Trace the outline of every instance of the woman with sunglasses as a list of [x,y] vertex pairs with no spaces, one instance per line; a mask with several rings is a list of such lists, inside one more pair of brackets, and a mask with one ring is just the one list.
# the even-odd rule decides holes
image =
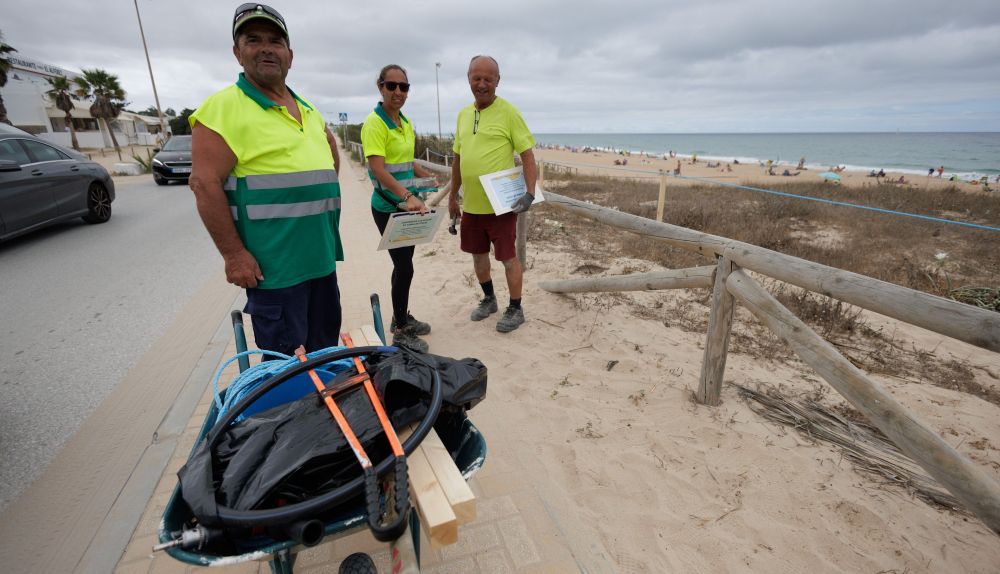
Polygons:
[[[372,214],[380,233],[384,233],[391,214],[400,211],[429,211],[416,193],[415,177],[431,177],[430,173],[414,163],[415,136],[413,126],[401,111],[406,101],[410,87],[405,69],[397,65],[388,65],[381,70],[376,83],[382,99],[367,117],[362,127],[361,138],[364,152],[369,168],[368,172],[374,188],[371,203]],[[393,318],[391,326],[393,345],[404,346],[423,352],[427,352],[428,344],[419,337],[430,333],[430,325],[414,318],[408,309],[410,287],[414,272],[413,266],[414,246],[388,250],[394,266],[391,278],[391,296],[393,308]]]

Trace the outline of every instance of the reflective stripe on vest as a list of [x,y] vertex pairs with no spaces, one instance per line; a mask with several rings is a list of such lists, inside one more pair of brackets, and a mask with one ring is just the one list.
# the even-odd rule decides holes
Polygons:
[[248,218],[252,220],[272,219],[316,215],[341,209],[341,198],[329,198],[320,200],[296,203],[276,204],[250,205],[246,206]]
[[[414,162],[407,162],[391,164],[385,164],[386,171],[392,175],[395,180],[408,189],[414,185],[413,170]],[[368,172],[371,180],[376,188],[388,191],[378,180],[373,171],[369,168]]]
[[[248,190],[263,189],[278,189],[327,183],[339,183],[339,178],[337,172],[333,170],[316,170],[284,174],[274,174],[250,175],[245,177]],[[235,191],[237,187],[237,177],[229,176],[224,183],[223,190],[228,191]]]

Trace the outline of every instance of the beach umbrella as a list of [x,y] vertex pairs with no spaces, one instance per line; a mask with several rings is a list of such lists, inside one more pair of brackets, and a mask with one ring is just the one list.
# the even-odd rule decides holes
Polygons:
[[824,172],[817,174],[822,178],[828,180],[837,181],[841,181],[841,176],[836,173],[827,171],[829,172]]

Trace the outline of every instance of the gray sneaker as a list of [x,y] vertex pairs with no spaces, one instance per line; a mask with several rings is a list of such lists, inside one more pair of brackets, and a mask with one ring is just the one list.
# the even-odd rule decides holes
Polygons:
[[[402,329],[413,335],[420,336],[430,334],[431,330],[431,326],[427,323],[415,319],[412,314],[407,314],[406,322],[402,325]],[[392,319],[390,328],[394,331],[397,327],[395,318]]]
[[497,301],[495,296],[487,296],[482,299],[476,309],[473,310],[470,317],[472,321],[480,321],[486,318],[490,315],[498,311]]
[[496,330],[505,333],[510,332],[517,329],[525,321],[523,312],[523,308],[508,306],[505,310],[501,318],[496,325]]
[[405,330],[397,330],[393,332],[392,341],[393,346],[410,348],[409,349],[423,353],[427,352],[429,347],[426,341],[412,334]]

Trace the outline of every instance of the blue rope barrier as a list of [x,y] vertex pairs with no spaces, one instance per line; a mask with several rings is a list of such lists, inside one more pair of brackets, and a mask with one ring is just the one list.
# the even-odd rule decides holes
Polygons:
[[[848,202],[799,195],[732,183],[697,177],[676,175],[670,175],[675,178],[707,183],[718,186],[749,190],[789,198],[811,201],[905,217],[989,231],[1000,232],[1000,228],[991,226],[962,221],[892,210]],[[586,164],[570,164],[559,162],[544,162],[552,165],[629,171],[635,173],[660,174],[660,171],[630,169],[625,167],[609,167]]]

